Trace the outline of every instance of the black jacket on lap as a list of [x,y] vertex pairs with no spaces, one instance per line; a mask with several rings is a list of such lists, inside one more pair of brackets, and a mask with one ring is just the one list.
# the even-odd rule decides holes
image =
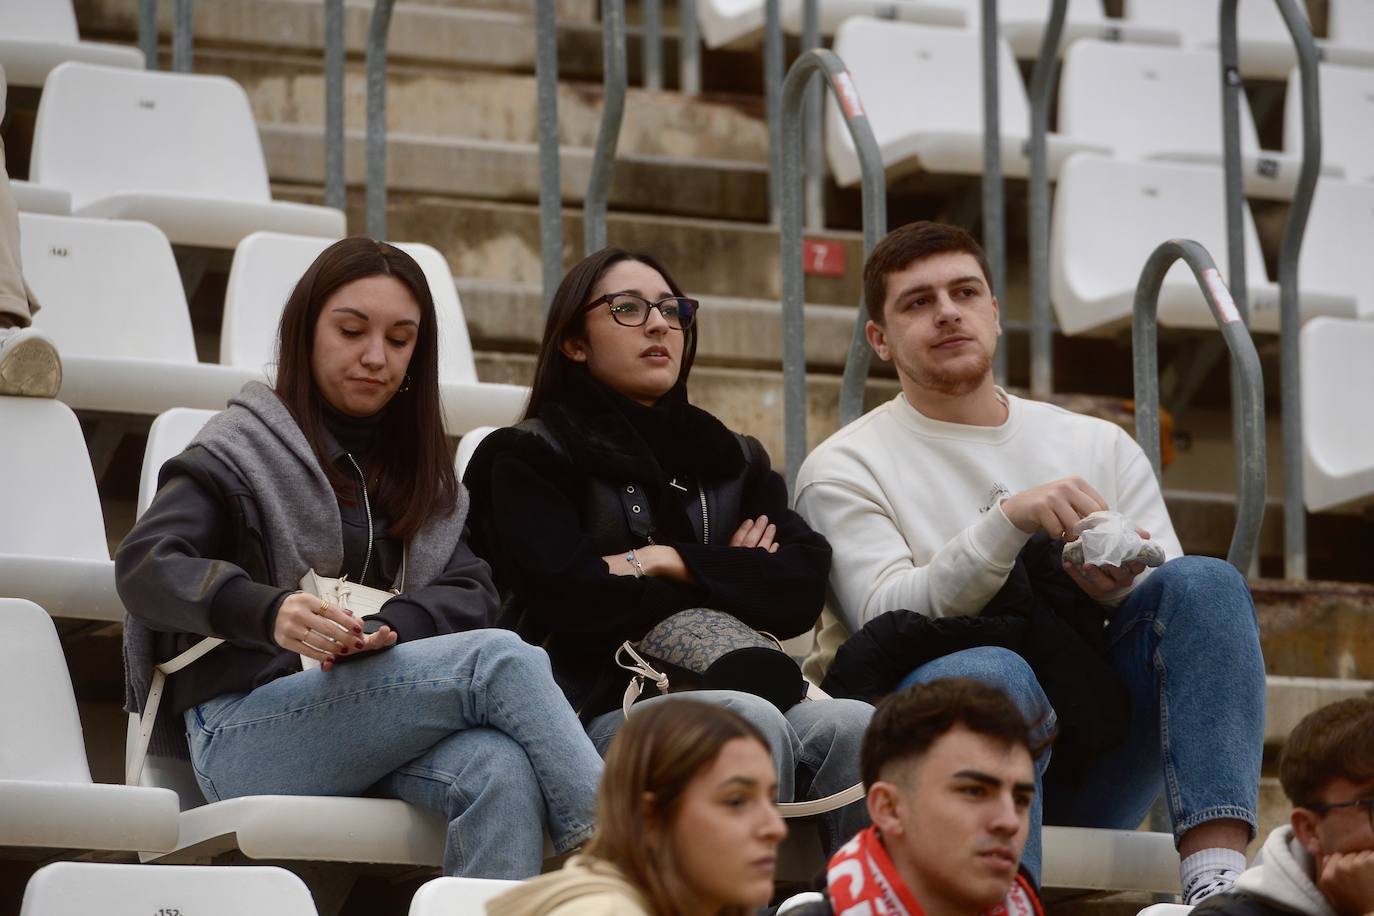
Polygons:
[[[509,597],[503,621],[549,652],[557,681],[584,719],[618,707],[629,675],[614,664],[613,653],[624,640],[640,640],[653,626],[678,611],[702,606],[729,612],[750,626],[786,640],[812,628],[823,606],[830,563],[830,545],[789,508],[785,484],[756,440],[737,436],[711,415],[689,404],[681,386],[647,408],[576,372],[573,381],[538,417],[558,447],[528,428],[510,427],[491,433],[473,455],[464,478],[470,493],[474,548],[492,565],[498,588]],[[654,576],[638,577],[612,575],[601,557],[646,546],[650,542],[675,547],[695,581],[692,585]],[[777,525],[778,552],[730,547],[728,541],[743,520],[761,515]],[[638,499],[653,522],[647,537],[604,510],[610,493],[626,497],[627,512]],[[706,499],[709,535],[703,544],[702,498]]]
[[1052,540],[1041,532],[1025,545],[1005,583],[977,616],[932,618],[909,610],[893,610],[874,618],[840,647],[821,686],[830,695],[874,702],[894,690],[914,668],[954,652],[981,646],[999,646],[1019,653],[1031,668],[1057,714],[1058,732],[1052,759],[1056,771],[1070,775],[1124,739],[1130,716],[1130,699],[1123,682],[1106,661],[1102,607],[1076,585],[1061,567],[1062,541]]

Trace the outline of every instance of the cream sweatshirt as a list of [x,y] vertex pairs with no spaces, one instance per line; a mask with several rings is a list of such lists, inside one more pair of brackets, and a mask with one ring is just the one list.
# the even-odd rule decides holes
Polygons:
[[[999,506],[1006,497],[1064,477],[1079,476],[1095,488],[1112,508],[1147,530],[1170,559],[1183,554],[1145,453],[1124,430],[1104,420],[1077,414],[1049,404],[1015,397],[997,389],[1008,405],[1008,418],[998,427],[978,427],[925,418],[901,394],[834,434],[814,450],[800,468],[795,497],[797,511],[831,542],[833,553],[828,611],[823,620],[819,665],[808,665],[808,675],[820,676],[842,639],[886,610],[907,609],[935,617],[976,614],[1000,588],[1029,536],[1010,523]],[[1119,604],[1131,589],[1109,596],[1107,604]]]

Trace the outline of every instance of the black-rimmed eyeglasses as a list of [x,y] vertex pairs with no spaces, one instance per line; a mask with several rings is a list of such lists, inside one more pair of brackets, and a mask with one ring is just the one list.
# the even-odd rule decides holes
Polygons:
[[670,327],[679,330],[686,330],[692,326],[699,304],[697,300],[684,297],[669,297],[654,302],[632,293],[617,292],[604,295],[594,300],[586,306],[589,310],[604,303],[608,305],[612,319],[621,326],[640,327],[647,323],[651,309],[657,308]]
[[1374,797],[1338,803],[1321,803],[1303,806],[1319,814],[1325,815],[1333,810],[1356,807],[1364,808],[1372,831],[1374,831]]

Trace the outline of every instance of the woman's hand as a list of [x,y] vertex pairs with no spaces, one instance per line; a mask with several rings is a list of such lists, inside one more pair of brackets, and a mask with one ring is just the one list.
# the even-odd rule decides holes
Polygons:
[[[676,549],[666,545],[650,545],[645,547],[635,548],[634,553],[644,576],[656,576],[689,583],[695,581]],[[611,574],[621,576],[636,576],[640,572],[629,559],[627,552],[602,557]]]
[[382,646],[370,645],[382,631],[391,632],[385,627],[376,634],[365,637],[359,620],[346,610],[307,593],[299,592],[285,598],[277,611],[272,638],[282,648],[319,661],[326,668],[331,667],[335,657]]
[[776,534],[776,525],[769,523],[767,515],[761,515],[756,519],[745,519],[730,539],[729,546],[734,547],[765,549],[770,553],[776,553],[779,545],[773,541]]

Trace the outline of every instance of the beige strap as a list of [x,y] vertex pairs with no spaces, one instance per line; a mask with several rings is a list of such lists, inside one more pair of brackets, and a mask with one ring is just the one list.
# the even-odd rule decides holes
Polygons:
[[155,667],[139,725],[138,740],[126,763],[126,785],[135,787],[139,784],[157,714],[164,691],[166,677],[184,668],[221,644],[224,640],[212,637],[208,637],[201,640],[188,650]]

